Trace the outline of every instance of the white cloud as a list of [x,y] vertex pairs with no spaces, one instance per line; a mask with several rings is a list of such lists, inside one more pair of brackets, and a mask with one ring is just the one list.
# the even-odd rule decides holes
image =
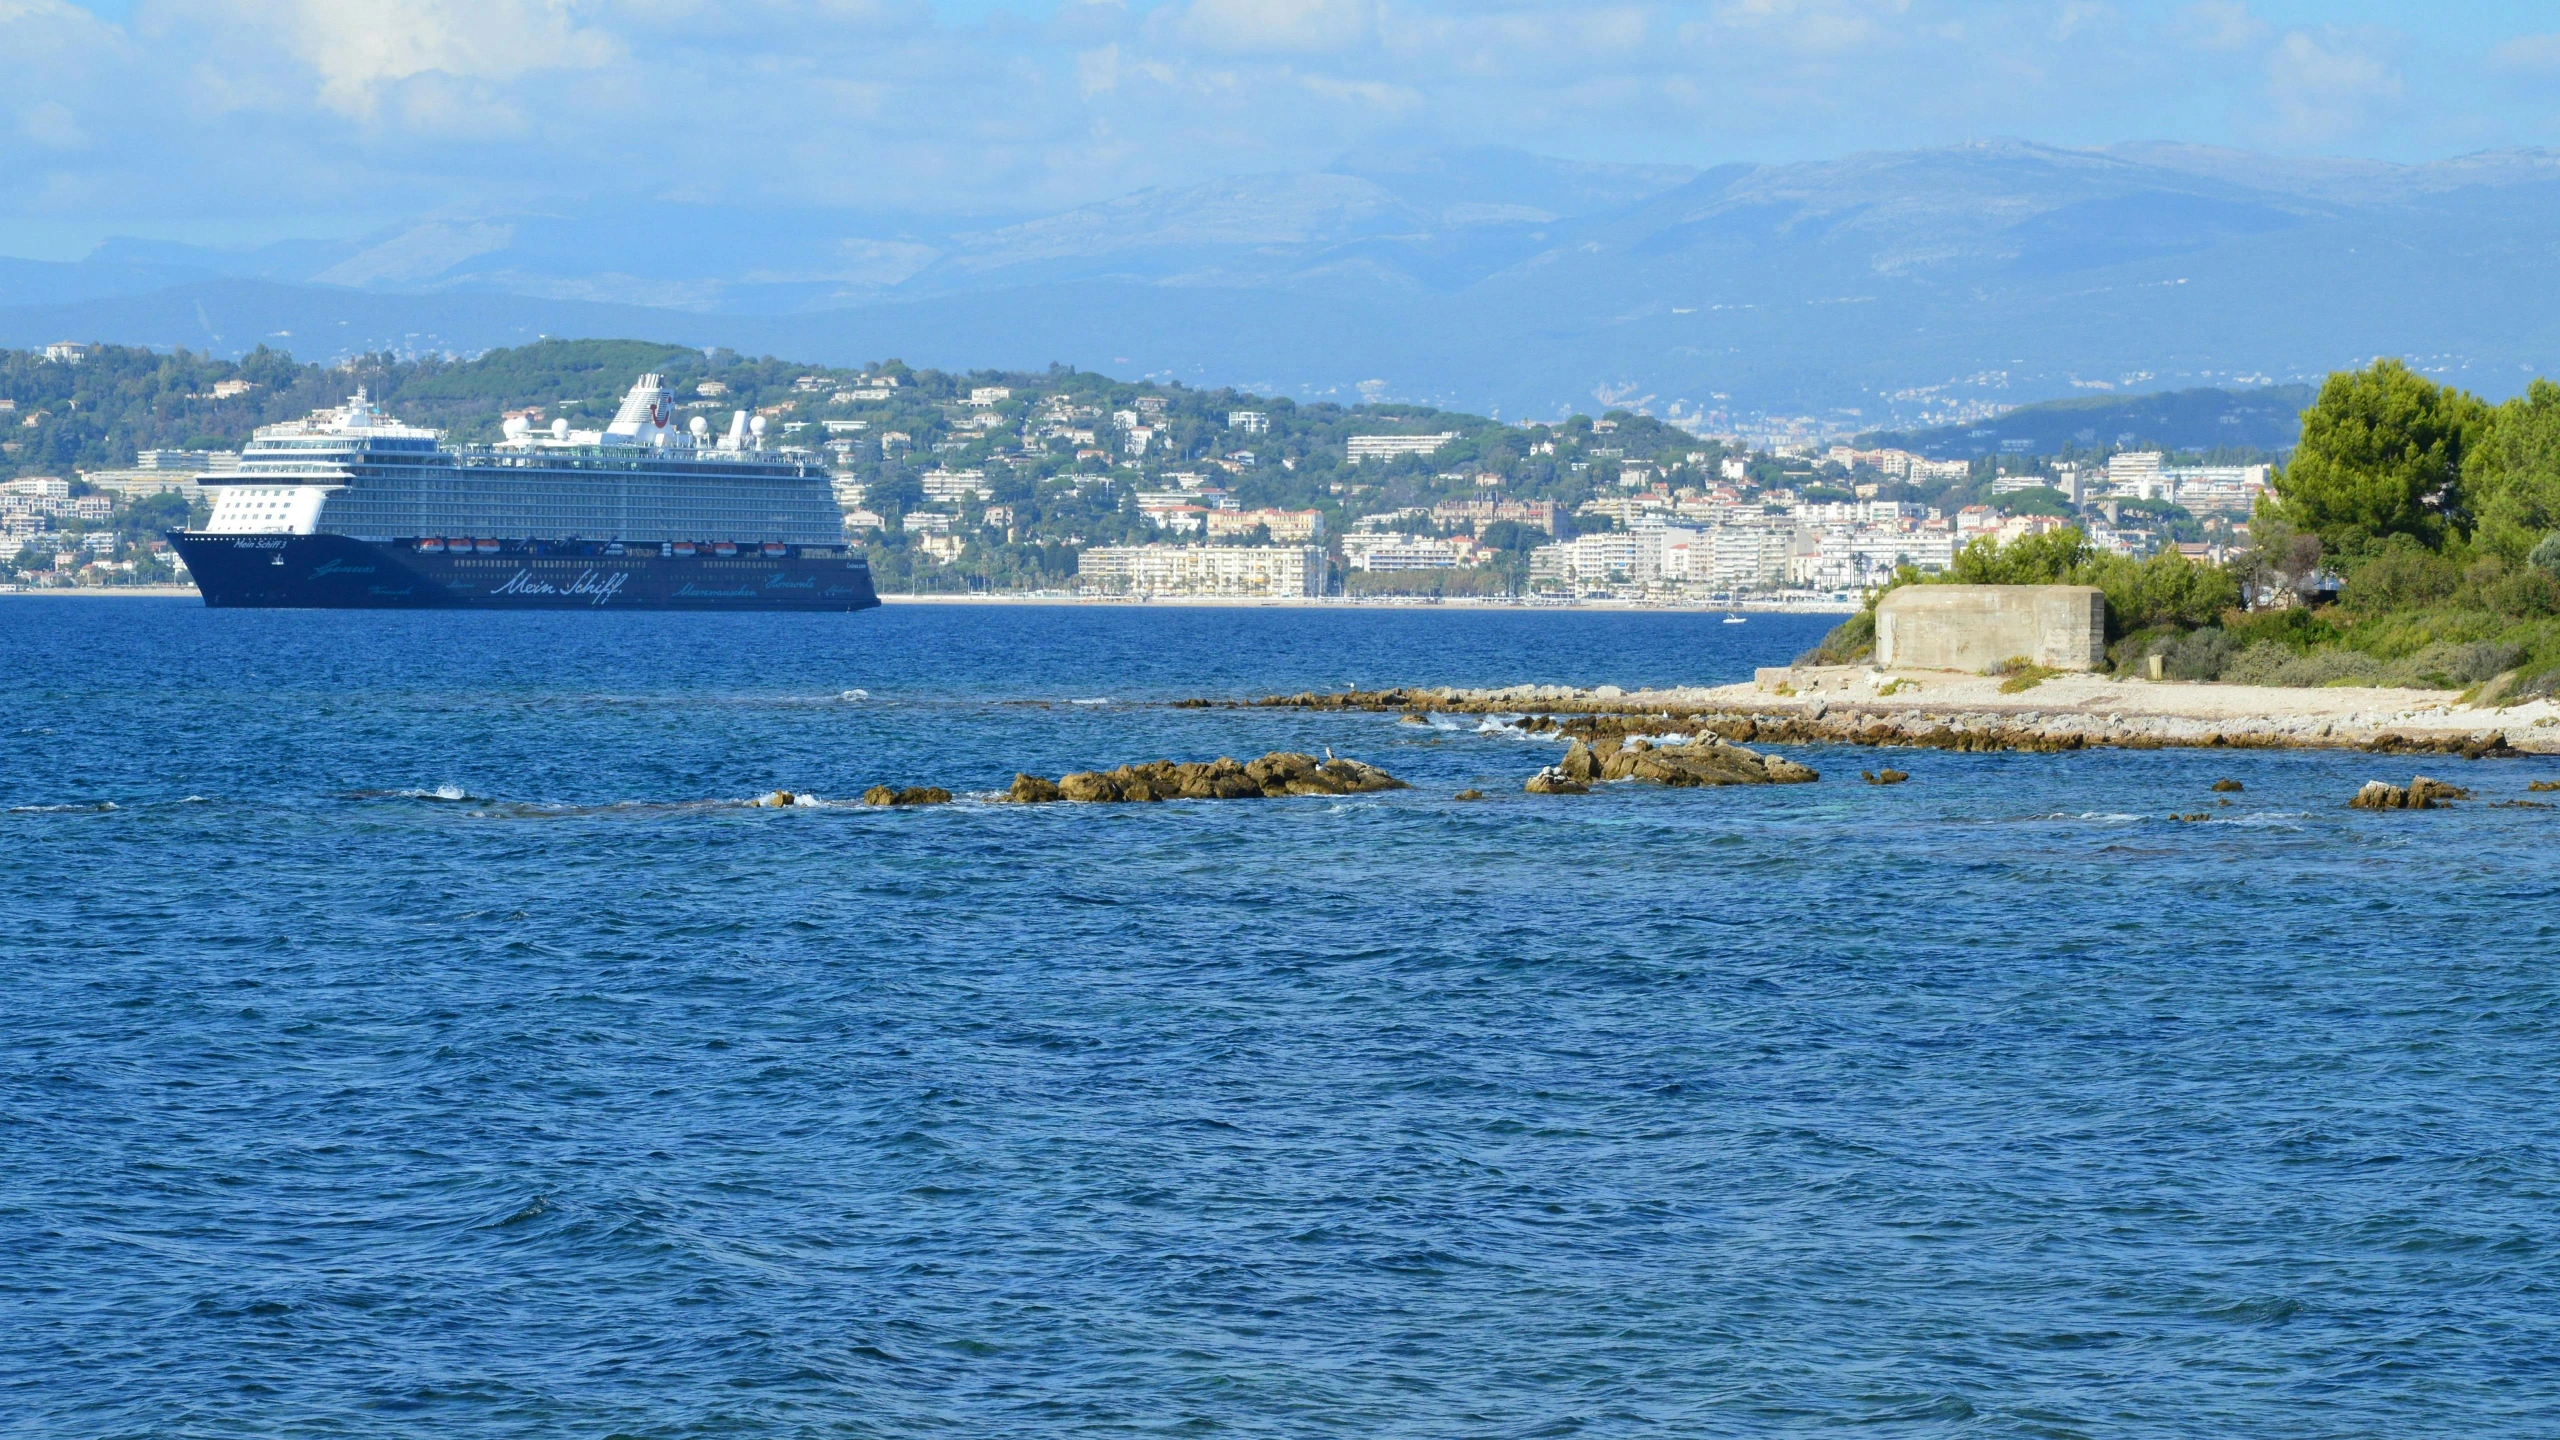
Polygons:
[[2359,37],[2332,28],[2316,34],[2301,30],[2286,32],[2267,58],[2267,92],[2275,111],[2269,138],[2288,145],[2328,144],[2357,134],[2406,94],[2405,81],[2380,51],[2380,37]]
[[[541,72],[601,67],[615,60],[622,49],[606,30],[582,22],[570,0],[200,0],[178,0],[166,9],[219,29],[260,32],[266,44],[302,63],[316,79],[316,100],[324,109],[349,118],[374,120],[402,83],[429,74],[459,81],[508,82]],[[452,113],[441,101],[413,106],[411,119],[432,122]]]
[[1180,10],[1161,12],[1171,18],[1170,35],[1188,47],[1229,54],[1313,54],[1345,50],[1369,40],[1375,30],[1377,5],[1374,0],[1192,0]]
[[2491,63],[2498,69],[2526,75],[2545,75],[2560,73],[2560,34],[2545,33],[2513,37],[2501,43],[2491,51]]
[[59,101],[41,101],[30,107],[20,126],[20,132],[33,143],[57,150],[77,149],[88,143],[88,137],[69,108]]
[[2183,7],[2170,31],[2179,42],[2207,51],[2228,53],[2249,49],[2263,42],[2270,32],[2268,26],[2252,14],[2243,0],[2204,0]]
[[1912,8],[1911,0],[1721,0],[1711,11],[1717,25],[1798,52],[1831,54],[1892,41]]

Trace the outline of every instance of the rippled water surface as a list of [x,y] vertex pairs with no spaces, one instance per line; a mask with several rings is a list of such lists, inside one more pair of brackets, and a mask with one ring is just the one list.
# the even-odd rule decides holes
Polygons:
[[[2483,1435],[2560,1429],[2560,812],[2489,806],[2560,770],[2543,761],[2432,763],[2482,799],[2447,813],[2352,815],[2343,799],[2411,761],[2295,753],[2010,755],[1794,750],[1826,777],[1811,787],[1522,796],[1551,745],[1376,716],[1166,708],[1155,701],[1359,684],[1724,681],[1801,650],[1823,620],[1637,614],[898,607],[849,618],[211,613],[184,602],[0,599],[0,985],[0,1433],[39,1435],[1684,1435],[1848,1431],[1964,1435]],[[1331,746],[1415,783],[1377,797],[1117,807],[740,808],[776,786],[841,800],[878,781],[984,792],[1028,771]],[[1887,759],[1915,778],[1885,790],[1855,780]]]

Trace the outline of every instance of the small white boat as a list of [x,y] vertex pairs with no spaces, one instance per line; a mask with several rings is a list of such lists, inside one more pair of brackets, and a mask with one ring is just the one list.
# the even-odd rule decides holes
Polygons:
[[1745,617],[1736,613],[1727,613],[1723,618],[1722,624],[1734,625],[1747,623]]

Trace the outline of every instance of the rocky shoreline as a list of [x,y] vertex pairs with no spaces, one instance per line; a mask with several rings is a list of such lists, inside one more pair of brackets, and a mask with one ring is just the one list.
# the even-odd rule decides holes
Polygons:
[[2447,691],[2317,690],[2148,682],[2084,675],[2057,676],[2017,695],[2000,692],[1998,678],[1943,673],[1892,673],[1837,667],[1821,670],[1765,670],[1749,685],[1653,690],[1525,685],[1495,689],[1415,688],[1274,695],[1252,700],[1176,702],[1184,706],[1461,714],[1510,718],[1524,729],[1592,740],[1669,729],[1700,731],[1732,744],[1845,744],[1966,751],[2058,752],[2094,748],[2331,748],[2399,755],[2447,755],[2471,759],[2560,752],[2560,707],[2547,700],[2506,707],[2469,705]]
[[1054,781],[1019,773],[1002,798],[1015,803],[1142,803],[1178,799],[1240,799],[1311,795],[1339,796],[1410,788],[1405,782],[1360,761],[1326,755],[1323,759],[1296,752],[1273,752],[1248,763],[1224,757],[1208,762],[1155,761],[1122,766],[1110,771],[1073,772]]

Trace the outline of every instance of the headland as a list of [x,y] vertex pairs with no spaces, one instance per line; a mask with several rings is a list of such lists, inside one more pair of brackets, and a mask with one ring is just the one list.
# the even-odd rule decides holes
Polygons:
[[1762,668],[1752,681],[1721,686],[1642,689],[1524,685],[1489,689],[1421,688],[1298,694],[1227,703],[1267,707],[1502,715],[1564,715],[1615,718],[1614,729],[1702,728],[1739,742],[1856,744],[1966,750],[2072,750],[2088,748],[2322,748],[2451,755],[2560,754],[2560,704],[2546,698],[2510,706],[2473,703],[2458,692],[2370,687],[2307,688],[2159,681],[2091,674],[2057,674],[2022,687],[2015,677],[1847,666]]

